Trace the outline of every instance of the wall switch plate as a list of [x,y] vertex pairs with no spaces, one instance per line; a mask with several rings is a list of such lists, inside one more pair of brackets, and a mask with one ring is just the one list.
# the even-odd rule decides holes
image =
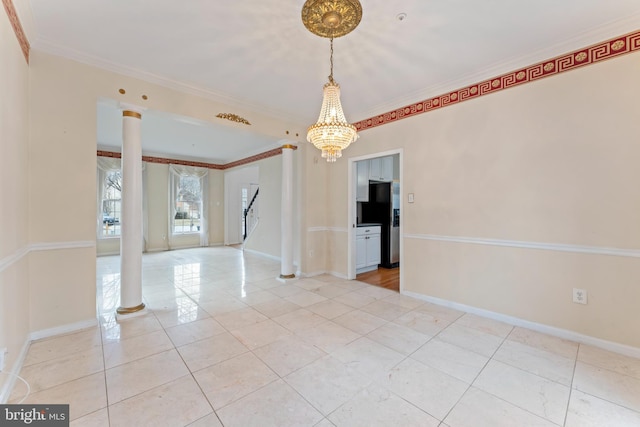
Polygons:
[[414,193],[408,193],[408,203],[414,203]]
[[583,304],[587,304],[587,291],[582,289],[573,288],[573,301],[574,303]]

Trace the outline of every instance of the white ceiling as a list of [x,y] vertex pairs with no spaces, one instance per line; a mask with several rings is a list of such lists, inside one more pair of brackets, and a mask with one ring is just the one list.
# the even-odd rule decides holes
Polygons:
[[[232,106],[265,111],[305,125],[315,122],[321,104],[322,88],[329,73],[329,41],[309,33],[300,21],[303,0],[247,0],[241,1],[195,0],[186,1],[146,0],[30,0],[35,23],[36,40],[32,40],[32,47],[173,87],[189,87]],[[342,101],[348,120],[353,122],[576,49],[640,28],[640,2],[636,0],[546,0],[529,1],[499,0],[361,0],[363,11],[362,23],[352,33],[335,40],[334,77],[342,88]],[[157,132],[142,148],[150,152],[229,161],[278,142],[272,139],[200,122],[195,126],[160,113],[151,115],[149,132]],[[110,126],[99,126],[98,141],[103,145],[110,145],[120,136],[110,133]],[[98,108],[99,120],[110,115],[108,103]],[[407,16],[402,22],[395,17],[404,12]]]

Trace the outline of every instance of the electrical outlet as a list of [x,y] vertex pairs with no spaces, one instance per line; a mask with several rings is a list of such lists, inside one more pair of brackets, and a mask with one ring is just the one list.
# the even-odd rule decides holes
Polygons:
[[583,304],[587,304],[587,300],[588,294],[587,296],[587,291],[582,289],[573,288],[573,301],[574,303]]
[[0,371],[4,371],[5,367],[5,361],[7,352],[7,348],[4,348],[0,349]]

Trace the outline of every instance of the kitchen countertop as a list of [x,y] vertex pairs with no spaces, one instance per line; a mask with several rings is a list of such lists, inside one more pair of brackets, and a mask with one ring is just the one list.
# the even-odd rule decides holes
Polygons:
[[380,226],[383,224],[379,223],[361,223],[356,225],[358,226],[356,227],[365,227]]

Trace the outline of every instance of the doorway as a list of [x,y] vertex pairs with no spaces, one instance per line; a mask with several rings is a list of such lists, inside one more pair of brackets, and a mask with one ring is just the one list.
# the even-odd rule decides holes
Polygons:
[[225,171],[224,183],[225,187],[225,245],[242,244],[244,239],[243,233],[244,227],[243,221],[244,217],[243,212],[245,199],[244,197],[246,189],[246,202],[248,206],[259,183],[259,169],[256,165],[229,171]]
[[349,205],[348,252],[348,278],[400,292],[402,291],[402,217],[403,213],[402,200],[402,148],[349,159]]

